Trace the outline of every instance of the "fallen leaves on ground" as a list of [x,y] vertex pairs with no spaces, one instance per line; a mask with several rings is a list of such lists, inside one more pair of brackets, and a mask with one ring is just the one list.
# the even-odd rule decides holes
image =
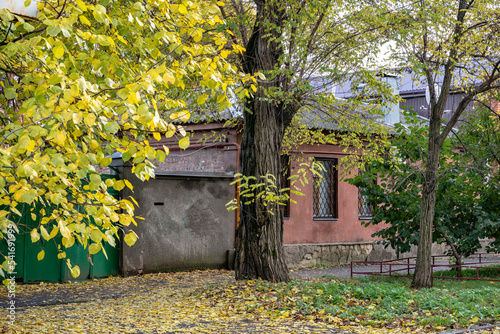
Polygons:
[[[359,321],[347,321],[337,316],[320,311],[306,314],[293,307],[296,302],[294,295],[284,296],[277,290],[263,288],[261,283],[253,281],[234,282],[232,272],[220,270],[174,273],[149,274],[143,276],[122,278],[116,277],[86,282],[66,284],[43,284],[21,285],[16,293],[16,319],[14,325],[5,324],[0,328],[0,332],[13,333],[389,333],[414,333],[435,332],[436,330],[398,321],[361,326]],[[2,298],[2,306],[5,311],[7,298]],[[500,329],[492,329],[487,333],[500,333]]]

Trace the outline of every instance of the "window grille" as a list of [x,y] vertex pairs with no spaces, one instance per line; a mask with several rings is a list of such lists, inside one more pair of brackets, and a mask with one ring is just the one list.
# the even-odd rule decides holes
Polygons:
[[[371,217],[372,215],[372,211],[373,207],[368,202],[368,195],[364,195],[361,193],[365,190],[362,188],[358,188],[358,213],[359,217],[364,218]],[[362,170],[359,170],[359,175],[363,175],[364,174]],[[373,179],[372,183],[375,184],[375,182]]]
[[324,170],[320,170],[321,178],[315,175],[314,177],[313,218],[337,218],[337,159],[330,159],[328,160],[316,160],[323,166]]

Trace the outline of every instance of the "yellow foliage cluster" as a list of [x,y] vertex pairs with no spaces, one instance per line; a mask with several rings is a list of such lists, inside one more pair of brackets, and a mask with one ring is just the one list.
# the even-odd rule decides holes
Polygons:
[[[152,147],[145,137],[153,132],[155,138],[177,136],[181,147],[186,148],[190,141],[181,125],[172,125],[165,115],[166,111],[181,110],[170,115],[173,121],[187,121],[191,115],[185,110],[187,97],[199,92],[198,104],[203,105],[208,95],[217,96],[221,108],[230,105],[225,91],[242,79],[235,68],[225,61],[229,54],[242,51],[239,47],[226,48],[225,32],[214,28],[220,23],[218,4],[204,1],[175,1],[154,0],[141,2],[114,0],[105,0],[97,3],[78,0],[56,1],[38,2],[38,14],[36,19],[18,16],[5,9],[0,10],[0,170],[0,238],[4,238],[9,225],[16,229],[23,205],[31,207],[40,224],[30,232],[33,243],[61,236],[60,256],[77,241],[93,254],[100,251],[105,241],[112,245],[120,227],[135,224],[133,198],[117,200],[107,190],[133,189],[127,180],[102,179],[99,170],[110,167],[112,153],[121,151],[124,161],[130,161],[134,172],[142,181],[154,176],[153,159],[163,160],[168,152]],[[133,245],[138,236],[130,229],[123,240],[129,245]]]

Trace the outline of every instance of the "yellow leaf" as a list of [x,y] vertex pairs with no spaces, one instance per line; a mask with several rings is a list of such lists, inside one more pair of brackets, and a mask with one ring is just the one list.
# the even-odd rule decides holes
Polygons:
[[192,36],[194,41],[197,42],[201,41],[201,40],[203,36],[202,31],[200,29],[196,29],[195,31],[194,29]]
[[114,189],[118,191],[122,190],[125,186],[125,184],[123,180],[116,180],[113,186]]
[[226,96],[223,94],[218,96],[216,101],[220,104],[221,103],[225,100]]
[[0,267],[0,269],[2,269],[6,272],[12,272],[13,270],[12,271],[11,261],[5,260]]
[[181,5],[178,6],[178,9],[179,13],[186,15],[188,13],[187,10],[185,6],[181,4]]
[[76,0],[75,2],[79,8],[83,11],[86,11],[87,9],[87,7],[84,2],[80,0]]
[[74,267],[70,269],[71,274],[74,278],[78,278],[76,277],[80,276],[80,270],[79,266],[75,265],[77,266],[74,266]]
[[92,113],[88,113],[84,119],[85,124],[88,126],[93,126],[95,124],[96,116]]
[[128,233],[124,238],[125,243],[129,246],[130,246],[134,245],[138,238],[135,232],[132,231]]
[[89,26],[91,25],[90,21],[83,15],[80,15],[79,18],[82,23]]
[[66,253],[64,252],[62,252],[57,255],[58,259],[62,259],[66,257]]
[[204,94],[200,96],[199,96],[197,100],[197,104],[200,105],[204,104],[206,101],[208,97],[208,95]]
[[110,220],[113,222],[115,222],[119,221],[119,217],[117,213],[116,212],[112,212],[110,216]]
[[58,131],[55,136],[55,140],[59,143],[64,144],[64,143],[66,140],[66,136],[64,132],[60,131]]
[[107,185],[105,186],[112,187],[115,181],[116,180],[109,178],[111,179],[106,179],[105,184]]
[[63,200],[63,198],[61,194],[57,193],[50,195],[50,199],[52,202],[53,203],[57,205],[61,203]]
[[40,236],[36,228],[34,228],[31,232],[30,234],[32,243],[33,243],[37,242],[40,238]]
[[133,186],[128,180],[124,180],[126,186],[132,191],[133,191]]
[[69,237],[71,238],[67,238],[63,237],[62,240],[62,244],[67,248],[69,248],[73,246],[75,242],[75,238],[72,236]]
[[163,76],[163,80],[168,83],[173,84],[175,83],[175,77],[170,71],[166,71],[164,75]]
[[161,139],[161,134],[159,132],[155,132],[154,131],[153,136],[157,141],[160,141]]
[[45,226],[40,226],[40,228],[41,234],[44,239],[48,241],[50,238],[50,236],[47,231],[44,227]]
[[189,111],[185,110],[184,110],[179,113],[179,119],[184,122],[187,122],[189,120],[190,116],[190,115]]
[[138,103],[140,101],[139,97],[139,93],[137,92],[131,92],[128,97],[128,99],[129,103],[134,104]]
[[91,255],[95,254],[99,252],[101,248],[101,244],[99,243],[94,243],[89,246],[89,252]]
[[37,257],[38,261],[41,261],[44,257],[45,253],[44,250],[42,250],[38,253]]
[[69,239],[71,237],[71,233],[67,226],[61,221],[59,221],[58,224],[61,234],[64,238]]
[[170,116],[170,118],[175,121],[176,120],[180,120],[184,122],[186,122],[189,120],[190,116],[190,115],[189,111],[185,110],[179,112],[173,113]]
[[99,243],[102,239],[102,234],[100,230],[94,229],[93,231],[92,229],[90,236],[91,240],[97,243]]
[[179,125],[177,128],[181,136],[186,136],[186,132],[184,128],[183,127]]
[[162,150],[157,150],[156,153],[156,159],[161,162],[163,162],[165,160],[166,156],[164,151]]
[[11,211],[17,215],[21,217],[23,215],[18,211],[20,210],[18,210],[13,206],[10,207],[10,211]]
[[107,240],[108,244],[112,246],[113,247],[117,246],[116,245],[116,242],[114,237],[112,236],[114,235],[107,235]]
[[26,147],[26,150],[29,152],[33,152],[35,149],[36,142],[32,140],[31,139],[29,143]]
[[52,51],[53,51],[55,57],[57,58],[61,58],[64,54],[64,47],[61,45],[57,45],[59,46],[54,47]]
[[20,202],[21,198],[22,194],[23,196],[24,190],[22,189],[20,189],[17,191],[16,192],[13,197],[14,197],[14,199],[18,202]]
[[131,222],[131,217],[126,215],[122,215],[119,220],[121,225],[125,226],[129,226]]
[[183,138],[179,140],[179,147],[182,149],[187,149],[189,147],[190,141],[189,137],[183,137]]
[[49,236],[49,240],[50,239],[56,236],[59,230],[59,227],[54,227],[51,232]]

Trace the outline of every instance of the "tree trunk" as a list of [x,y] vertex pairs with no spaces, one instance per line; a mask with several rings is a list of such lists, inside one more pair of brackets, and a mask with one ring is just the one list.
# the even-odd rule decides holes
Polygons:
[[[236,259],[236,279],[243,279],[260,278],[274,282],[289,281],[288,271],[283,252],[283,212],[280,206],[275,203],[264,204],[263,200],[257,198],[254,202],[244,204],[245,199],[241,199],[241,215],[238,233],[238,243]],[[274,114],[274,108],[267,103],[255,99],[253,104],[252,113],[245,114],[245,127],[242,144],[241,169],[243,175],[249,175],[257,177],[256,183],[265,182],[265,176],[270,174],[275,176],[278,189],[281,187],[279,173],[281,172],[280,159],[282,134],[277,125]]]
[[461,264],[462,266],[461,256],[455,256],[456,264],[459,267],[456,267],[457,275],[458,278],[462,278],[463,277],[462,268]]
[[441,151],[442,145],[440,145],[438,140],[440,133],[442,113],[446,99],[440,100],[440,104],[432,109],[432,112],[429,126],[428,153],[424,174],[424,178],[422,191],[420,220],[419,239],[415,272],[411,286],[416,289],[432,287],[431,273],[432,247],[432,240],[435,208],[438,178],[439,159]]
[[453,270],[455,270],[457,273],[457,277],[461,278],[462,277],[462,269],[461,265],[462,263],[461,258],[462,260],[462,254],[459,253],[455,246],[449,238],[443,233],[442,235],[446,241],[448,245],[451,249],[453,254],[453,256],[455,259],[455,264],[461,267],[454,267]]
[[[262,72],[269,78],[265,81],[260,81],[254,95],[246,101],[244,113],[245,124],[241,148],[241,173],[246,176],[253,176],[257,178],[256,183],[265,182],[266,175],[273,175],[277,193],[281,187],[281,147],[284,131],[297,109],[293,109],[289,106],[285,106],[272,96],[272,91],[282,90],[282,83],[279,76],[272,77],[272,72],[278,68],[279,60],[282,50],[279,40],[281,34],[283,22],[283,9],[279,9],[278,5],[261,1],[256,1],[257,9],[257,15],[253,32],[245,51],[243,64],[245,72],[252,75],[258,72]],[[246,279],[259,278],[275,282],[289,281],[288,269],[284,258],[283,245],[283,212],[281,206],[276,203],[267,203],[262,199],[256,198],[248,204],[242,197],[240,207],[240,221],[238,229],[238,241],[235,268],[236,279]]]
[[427,171],[422,192],[420,224],[419,233],[419,239],[415,272],[412,284],[412,287],[416,289],[431,287],[432,286],[431,279],[432,239],[433,227],[433,219],[435,206],[437,185],[437,171]]

